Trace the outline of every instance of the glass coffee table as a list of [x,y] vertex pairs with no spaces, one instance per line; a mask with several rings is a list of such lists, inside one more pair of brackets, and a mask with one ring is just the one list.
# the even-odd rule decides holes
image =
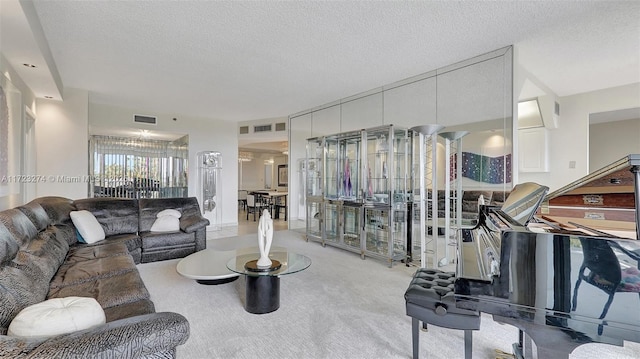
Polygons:
[[192,254],[180,260],[177,265],[176,269],[179,274],[187,278],[194,279],[197,283],[210,285],[227,283],[236,280],[240,274],[230,271],[226,266],[227,262],[238,254],[237,250],[225,251],[220,251],[208,248]]
[[268,269],[257,269],[249,262],[253,262],[260,257],[258,247],[238,250],[238,254],[227,262],[227,267],[230,271],[247,276],[246,278],[245,311],[255,314],[262,314],[272,312],[279,308],[280,296],[280,276],[299,272],[307,268],[311,265],[311,261],[309,257],[299,254],[290,252],[281,247],[272,247],[269,256],[273,263],[272,268]]

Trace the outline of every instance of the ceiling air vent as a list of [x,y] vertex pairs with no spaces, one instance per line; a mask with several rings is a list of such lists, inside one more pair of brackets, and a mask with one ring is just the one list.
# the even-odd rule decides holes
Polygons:
[[135,115],[134,116],[134,122],[138,123],[153,124],[155,125],[157,122],[157,118],[153,116]]
[[249,132],[249,126],[241,126],[239,129],[239,133],[242,134],[248,134]]
[[276,123],[275,131],[285,131],[286,129],[286,123]]
[[263,132],[271,132],[272,130],[272,125],[270,124],[266,125],[262,125],[254,126],[254,133]]

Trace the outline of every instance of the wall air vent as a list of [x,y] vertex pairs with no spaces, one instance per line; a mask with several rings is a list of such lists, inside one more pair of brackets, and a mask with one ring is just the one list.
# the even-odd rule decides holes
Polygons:
[[282,122],[284,123],[276,123],[275,131],[285,131],[286,129],[286,123]]
[[268,125],[260,125],[254,126],[254,133],[265,132],[271,132],[272,130],[272,125],[270,124]]
[[155,125],[157,122],[157,117],[153,116],[138,115],[134,115],[134,122],[138,123],[153,124]]
[[248,134],[249,132],[249,126],[241,126],[239,129],[239,133],[242,134]]

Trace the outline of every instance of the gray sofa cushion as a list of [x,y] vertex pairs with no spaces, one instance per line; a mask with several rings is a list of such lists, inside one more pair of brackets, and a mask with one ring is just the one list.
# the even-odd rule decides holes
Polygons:
[[155,307],[153,303],[148,299],[143,299],[132,302],[107,308],[104,309],[107,323],[115,320],[137,316],[146,314],[155,313]]
[[135,270],[135,264],[131,256],[127,255],[114,256],[102,258],[98,258],[81,261],[66,261],[58,270],[49,287],[53,289],[71,285],[80,284],[89,281],[93,281],[97,279],[111,277],[129,272]]
[[190,233],[195,232],[201,229],[205,229],[210,223],[208,219],[198,216],[190,216],[188,217],[180,218],[180,229],[185,232]]
[[33,201],[17,208],[27,216],[36,227],[38,231],[44,230],[51,222],[49,217],[47,213],[44,209],[39,203]]
[[53,228],[50,228],[44,231],[39,232],[36,238],[23,248],[21,252],[34,256],[31,262],[41,268],[44,278],[41,278],[48,283],[54,275],[63,262],[65,258],[69,248],[66,240],[57,236]]
[[6,335],[6,330],[13,319],[22,309],[30,305],[38,303],[45,299],[46,293],[42,294],[42,286],[34,286],[33,282],[33,278],[37,278],[40,274],[38,269],[18,264],[12,262],[0,268],[0,332]]
[[29,219],[26,215],[17,209],[9,209],[2,212],[2,216],[0,216],[0,221],[6,228],[14,239],[18,242],[19,246],[27,245],[29,241],[37,235],[38,231],[34,224]]
[[72,200],[64,197],[48,196],[46,197],[41,197],[34,200],[32,202],[40,204],[47,214],[52,225],[67,225],[71,224],[70,212],[76,210]]
[[194,233],[177,232],[165,233],[144,232],[140,234],[142,242],[142,248],[146,251],[150,249],[155,249],[172,248],[184,246],[195,246]]
[[103,245],[106,243],[122,243],[132,252],[140,248],[142,243],[140,238],[137,234],[132,233],[128,234],[114,235],[108,237],[104,240],[89,244],[81,243],[76,241],[72,247],[81,246],[98,246]]
[[0,265],[3,265],[7,262],[11,261],[15,256],[19,250],[19,246],[11,234],[1,221],[0,223]]
[[78,245],[70,248],[66,261],[70,263],[74,263],[87,260],[122,255],[127,255],[129,252],[128,248],[121,242],[104,242],[100,245]]
[[107,237],[115,235],[137,233],[138,231],[138,205],[137,200],[133,199],[103,198],[88,198],[74,201],[77,210],[86,210],[92,213],[96,218],[103,228]]
[[[46,297],[50,281],[65,258],[69,246],[64,239],[59,239],[55,234],[54,229],[51,228],[36,234],[34,239],[26,241],[20,250],[14,253],[13,258],[5,263],[0,269],[0,330],[5,331],[8,326],[18,312],[28,306],[43,301]],[[13,241],[7,236],[3,236],[3,241],[8,240]]]
[[138,272],[134,267],[134,270],[118,275],[92,280],[77,284],[54,288],[49,291],[48,298],[56,298],[72,296],[82,296],[95,298],[103,308],[107,308],[134,302],[140,300],[149,299],[149,293],[144,284]]
[[[45,300],[49,285],[49,279],[46,278],[48,273],[44,271],[36,256],[23,251],[19,251],[13,261],[10,262],[0,268],[0,330],[4,333],[15,316],[23,309],[28,306],[41,302]],[[49,272],[53,272],[56,268],[52,268]]]

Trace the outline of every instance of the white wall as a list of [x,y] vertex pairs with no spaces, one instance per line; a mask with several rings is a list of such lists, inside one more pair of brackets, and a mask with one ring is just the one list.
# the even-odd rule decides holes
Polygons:
[[[222,220],[221,226],[237,224],[237,206],[238,140],[236,123],[213,119],[182,116],[177,114],[164,114],[151,112],[143,109],[131,109],[99,104],[89,104],[89,123],[92,127],[115,127],[119,128],[123,127],[145,129],[189,135],[189,196],[197,196],[198,172],[197,153],[203,151],[216,151],[221,152],[222,158]],[[158,117],[157,124],[153,125],[133,123],[133,114],[140,114]],[[204,215],[209,217],[212,212],[208,212]]]
[[630,154],[640,154],[640,118],[629,120],[592,124],[589,129],[589,168],[591,172],[610,164],[614,161]]
[[[35,96],[31,90],[23,81],[8,62],[4,56],[0,52],[0,76],[3,76],[7,79],[19,90],[22,104],[22,108],[18,109],[22,112],[21,118],[17,125],[23,128],[24,118],[24,108],[27,107],[34,112],[36,107],[35,102]],[[17,194],[13,195],[5,196],[0,197],[0,210],[2,210],[20,205],[24,202],[21,194]],[[22,141],[18,141],[21,143],[16,143],[18,147],[11,150],[18,152],[16,157],[20,158],[20,163],[9,163],[8,165],[12,167],[16,166],[20,169],[22,161],[22,150],[21,146]],[[26,174],[21,171],[17,174]],[[19,133],[23,133],[21,129]]]
[[[640,107],[640,83],[628,85],[558,98],[557,100],[560,105],[560,115],[558,119],[558,128],[549,131],[550,171],[546,173],[520,173],[520,182],[532,181],[549,186],[552,191],[583,177],[590,173],[589,166],[589,115],[593,113]],[[569,168],[570,161],[575,161],[575,168]],[[615,142],[610,144],[615,147]]]
[[288,186],[278,186],[278,175],[277,173],[278,165],[287,165],[287,156],[285,155],[265,152],[253,152],[254,158],[250,161],[242,163],[242,182],[240,185],[240,189],[247,190],[257,190],[266,189],[265,184],[265,161],[273,161],[272,167],[271,182],[272,186],[268,189],[276,189],[280,191],[288,191]]
[[[37,171],[39,176],[46,176],[47,181],[38,183],[36,189],[37,196],[60,196],[75,199],[87,197],[88,189],[88,184],[86,180],[88,173],[88,91],[66,88],[64,92],[64,101],[38,99],[36,103],[37,107],[36,134]],[[82,178],[84,175],[84,180],[79,181],[65,180],[65,178]]]

